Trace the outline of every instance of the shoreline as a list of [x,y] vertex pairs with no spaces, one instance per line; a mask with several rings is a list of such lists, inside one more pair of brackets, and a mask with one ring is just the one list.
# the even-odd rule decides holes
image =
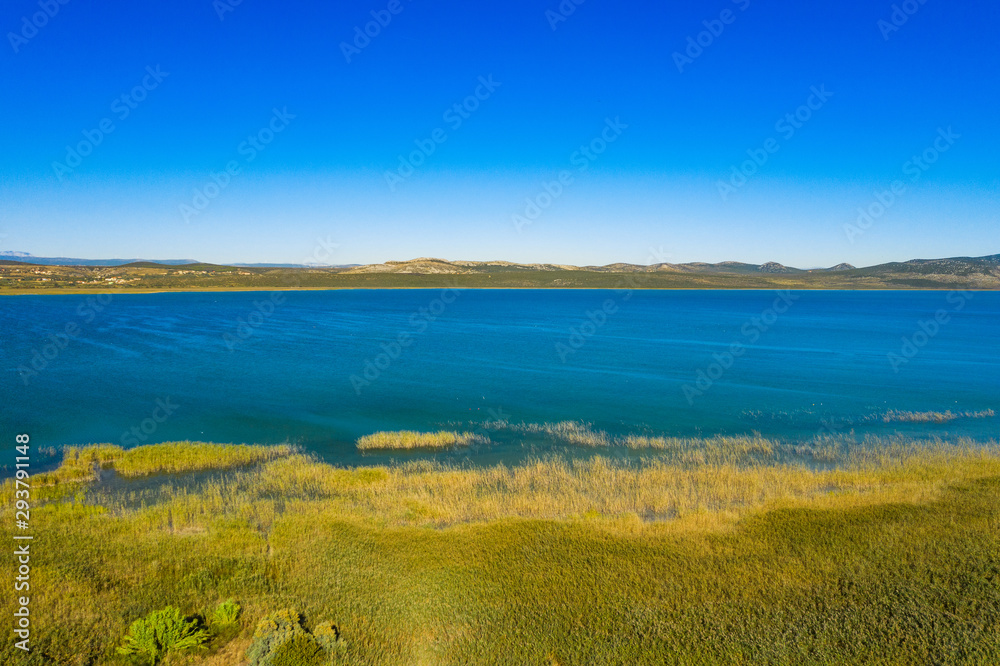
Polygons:
[[62,289],[28,289],[0,291],[0,296],[63,295],[106,295],[188,293],[246,292],[251,293],[332,291],[436,291],[448,289],[467,291],[676,291],[760,291],[764,292],[779,291],[816,292],[947,292],[960,291],[981,293],[1000,292],[1000,286],[995,288],[945,287],[898,288],[880,287],[787,287],[781,286],[755,287],[586,287],[557,286],[553,287],[474,287],[452,286],[418,287],[279,287],[267,288],[245,287],[191,288],[164,289],[98,290]]

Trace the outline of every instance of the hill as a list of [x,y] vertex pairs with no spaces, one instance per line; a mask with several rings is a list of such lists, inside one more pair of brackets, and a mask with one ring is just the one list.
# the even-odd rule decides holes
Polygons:
[[[28,253],[15,251],[2,251],[0,255],[0,260],[11,260],[39,265],[60,266],[119,266],[134,263],[149,262],[149,260],[139,259],[88,259],[61,257],[36,257]],[[187,259],[183,260],[159,260],[149,263],[155,263],[159,265],[175,265],[191,263],[194,261]]]
[[772,262],[753,264],[737,262],[636,265],[625,263],[581,267],[559,264],[526,264],[503,261],[452,261],[433,257],[358,266],[305,267],[231,266],[202,263],[169,264],[141,261],[114,266],[94,265],[73,266],[43,265],[10,259],[0,260],[0,293],[62,293],[80,291],[111,291],[240,290],[368,288],[481,288],[732,289],[1000,289],[1000,255],[915,260],[858,268],[843,263],[829,268],[799,269]]

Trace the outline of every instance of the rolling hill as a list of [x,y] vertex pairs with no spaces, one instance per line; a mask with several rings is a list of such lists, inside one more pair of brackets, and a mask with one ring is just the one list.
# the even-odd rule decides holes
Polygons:
[[79,291],[262,290],[281,289],[392,288],[593,288],[626,289],[642,288],[867,289],[1000,289],[1000,255],[912,260],[859,268],[844,263],[828,268],[802,269],[771,262],[756,264],[736,262],[638,265],[625,263],[581,267],[559,264],[526,264],[503,261],[453,261],[431,257],[358,266],[302,267],[220,265],[192,262],[180,264],[140,261],[110,266],[100,262],[87,265],[41,265],[29,258],[0,260],[0,293],[61,293]]

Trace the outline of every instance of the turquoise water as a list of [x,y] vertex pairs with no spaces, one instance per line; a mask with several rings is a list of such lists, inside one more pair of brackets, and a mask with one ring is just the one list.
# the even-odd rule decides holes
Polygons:
[[[788,439],[808,439],[820,432],[844,431],[997,438],[1000,417],[962,418],[939,424],[881,421],[887,410],[975,412],[1000,408],[1000,293],[895,292],[647,291],[547,290],[354,290],[270,293],[185,293],[109,296],[21,296],[0,298],[0,366],[3,384],[2,425],[4,440],[13,442],[13,432],[30,432],[36,447],[106,442],[129,445],[182,439],[258,443],[295,442],[334,462],[357,463],[353,440],[374,430],[468,428],[495,419],[537,424],[580,420],[613,434],[713,435],[755,432]],[[545,449],[546,437],[508,435],[466,454],[485,461]]]

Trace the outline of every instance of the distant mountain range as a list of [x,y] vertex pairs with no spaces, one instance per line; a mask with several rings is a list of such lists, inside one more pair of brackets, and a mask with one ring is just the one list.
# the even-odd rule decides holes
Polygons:
[[[40,265],[61,266],[119,266],[131,263],[147,261],[142,259],[86,259],[59,257],[36,257],[28,253],[13,251],[1,251],[0,260],[12,260]],[[154,263],[165,265],[179,265],[197,263],[193,260],[158,260]]]
[[641,265],[625,263],[617,263],[600,266],[579,266],[560,264],[527,264],[504,261],[455,261],[433,258],[419,258],[406,261],[389,261],[379,264],[362,265],[349,269],[348,273],[444,274],[499,273],[525,271],[584,271],[612,273],[661,272],[685,272],[741,274],[754,273],[785,273],[800,272],[799,269],[789,268],[773,262],[761,265],[748,264],[736,262],[725,262],[714,264],[702,263]]
[[730,261],[715,263],[694,262],[681,264],[663,263],[648,265],[617,263],[600,266],[576,266],[560,264],[526,264],[503,261],[455,261],[433,258],[421,258],[405,261],[390,261],[379,264],[362,265],[348,268],[343,272],[351,274],[389,273],[396,274],[463,274],[541,271],[580,271],[610,273],[678,273],[734,275],[799,275],[819,273],[842,273],[860,276],[896,273],[950,275],[968,276],[979,273],[992,276],[1000,266],[1000,254],[981,257],[961,257],[929,260],[917,259],[904,262],[894,262],[863,268],[844,263],[827,268],[805,269],[790,267],[774,262],[755,264]]
[[[94,266],[113,267],[134,264],[151,264],[169,266],[189,265],[202,263],[192,259],[176,259],[154,260],[134,258],[130,259],[87,259],[60,257],[35,257],[29,253],[17,251],[0,251],[0,260],[11,260],[39,265],[60,266]],[[307,264],[265,263],[240,263],[230,265],[238,267],[289,268],[307,267]]]
[[513,288],[574,287],[604,288],[621,284],[635,284],[652,288],[820,288],[859,289],[871,288],[940,289],[949,288],[1000,289],[1000,255],[909,260],[859,268],[843,263],[828,268],[802,269],[771,262],[760,264],[730,262],[639,265],[627,263],[580,267],[562,264],[531,264],[502,261],[454,261],[436,258],[421,258],[364,265],[314,266],[274,264],[220,265],[181,260],[159,261],[93,260],[39,258],[23,253],[0,253],[0,288],[26,289],[39,287],[66,288],[109,282],[136,288],[257,288],[293,284],[314,288],[357,287],[427,287],[441,284]]
[[[854,271],[860,274],[879,274],[887,271],[913,273],[936,273],[944,275],[965,275],[996,267],[1000,262],[1000,254],[980,257],[961,257],[938,259],[916,259],[904,262],[893,262],[859,269],[848,263],[841,263],[828,268],[804,269],[786,266],[776,262],[757,264],[728,261],[715,263],[693,262],[676,264],[662,263],[649,265],[618,263],[599,266],[578,266],[562,264],[540,264],[503,261],[467,261],[426,258],[361,265],[355,264],[326,266],[277,263],[238,263],[225,266],[253,268],[312,268],[335,269],[350,274],[390,273],[397,274],[463,274],[532,271],[584,271],[617,273],[652,272],[749,275],[758,274],[792,274]],[[202,267],[223,266],[186,259],[150,260],[146,259],[86,259],[59,257],[37,257],[25,252],[2,251],[0,260],[40,265],[58,266],[145,267],[168,266]]]

